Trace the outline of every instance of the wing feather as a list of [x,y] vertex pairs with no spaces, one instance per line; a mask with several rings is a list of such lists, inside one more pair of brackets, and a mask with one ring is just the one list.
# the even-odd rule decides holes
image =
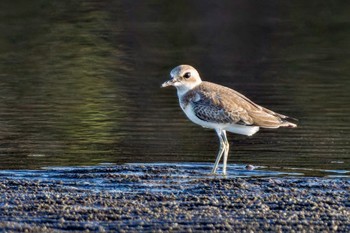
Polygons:
[[203,83],[194,89],[188,94],[187,98],[196,116],[203,121],[227,124],[255,125],[267,128],[276,128],[282,126],[287,126],[294,127],[294,124],[282,119],[288,118],[287,117],[262,107],[256,104],[246,97],[239,93],[229,88],[208,82],[201,82]]

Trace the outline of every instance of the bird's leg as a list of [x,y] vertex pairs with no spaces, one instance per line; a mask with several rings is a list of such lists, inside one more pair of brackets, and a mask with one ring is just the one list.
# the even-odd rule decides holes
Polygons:
[[225,146],[224,139],[222,137],[222,130],[216,130],[220,143],[219,151],[217,155],[217,157],[215,163],[211,172],[213,174],[215,174],[218,167],[218,165],[223,154],[225,150]]
[[224,129],[221,133],[221,136],[223,140],[223,142],[225,146],[223,162],[223,175],[226,175],[227,162],[229,150],[229,144],[227,139],[226,132]]

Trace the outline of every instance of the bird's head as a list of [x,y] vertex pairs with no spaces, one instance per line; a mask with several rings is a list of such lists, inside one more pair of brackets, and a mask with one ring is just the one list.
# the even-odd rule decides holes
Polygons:
[[202,81],[196,69],[189,65],[180,65],[172,69],[170,73],[171,79],[165,82],[160,86],[163,87],[172,86],[176,87],[179,93],[185,93],[200,84]]

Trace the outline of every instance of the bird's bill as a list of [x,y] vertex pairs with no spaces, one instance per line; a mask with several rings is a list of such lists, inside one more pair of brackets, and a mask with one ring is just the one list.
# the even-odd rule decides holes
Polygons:
[[173,86],[176,81],[175,79],[170,79],[172,80],[169,80],[165,82],[161,85],[161,89],[162,88],[170,86]]

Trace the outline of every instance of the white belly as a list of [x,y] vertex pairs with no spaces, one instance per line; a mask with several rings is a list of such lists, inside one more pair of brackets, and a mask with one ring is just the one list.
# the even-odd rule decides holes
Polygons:
[[207,122],[200,119],[195,115],[190,105],[190,104],[185,107],[187,108],[182,108],[186,115],[190,120],[196,124],[203,126],[201,127],[216,129],[223,129],[225,125],[224,124],[216,123]]
[[234,124],[227,124],[219,123],[207,122],[200,119],[194,114],[194,112],[189,103],[184,109],[180,102],[180,105],[182,109],[190,120],[196,124],[203,126],[201,127],[216,129],[226,130],[233,133],[245,135],[250,136],[254,134],[258,131],[259,131],[259,127],[257,126],[249,126]]

